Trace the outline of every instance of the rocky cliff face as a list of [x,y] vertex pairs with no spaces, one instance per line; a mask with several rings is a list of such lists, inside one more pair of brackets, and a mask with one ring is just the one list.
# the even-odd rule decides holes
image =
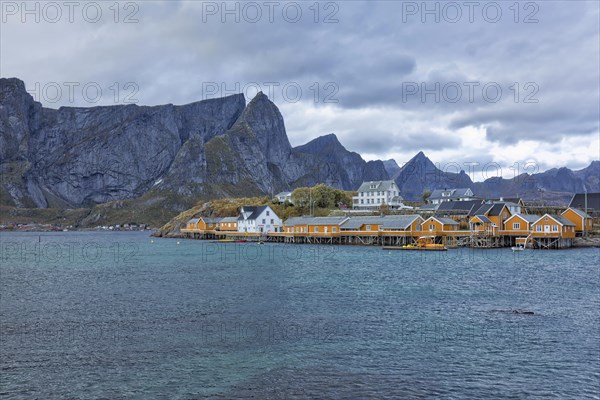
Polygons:
[[423,192],[426,190],[449,188],[456,188],[473,187],[473,182],[463,170],[459,173],[445,172],[437,168],[429,158],[427,158],[423,152],[419,152],[418,154],[401,167],[393,178],[398,186],[403,197],[408,200],[421,200]]
[[304,170],[316,167],[308,177],[302,177],[309,184],[324,183],[330,186],[352,190],[356,190],[364,180],[385,180],[389,177],[382,162],[378,160],[367,162],[357,153],[346,150],[333,133],[315,139],[304,145],[293,148],[297,162],[306,164]]
[[82,206],[136,197],[164,182],[167,189],[196,182],[196,175],[190,172],[192,168],[202,168],[204,156],[201,150],[203,142],[228,130],[246,107],[243,95],[238,95],[181,106],[168,105],[152,107],[140,107],[135,105],[87,108],[63,107],[57,110],[43,108],[30,97],[21,81],[14,79],[0,79],[0,141],[2,145],[0,167],[6,179],[2,183],[2,201],[19,207]]
[[[64,107],[57,110],[44,108],[28,94],[22,81],[14,79],[0,79],[0,204],[26,208],[55,208],[84,207],[113,202],[111,208],[128,207],[133,216],[142,207],[153,207],[157,213],[181,211],[198,200],[230,196],[262,195],[320,183],[348,190],[356,190],[363,181],[395,179],[405,199],[419,200],[423,190],[450,187],[471,187],[477,195],[492,197],[520,195],[526,198],[537,198],[541,190],[562,193],[600,190],[599,175],[600,163],[596,161],[586,169],[574,172],[564,167],[529,176],[523,175],[510,180],[494,178],[474,183],[464,172],[450,173],[441,171],[421,152],[400,168],[393,160],[365,162],[359,154],[346,150],[334,134],[322,136],[304,145],[291,148],[280,110],[261,92],[246,106],[243,94],[180,106],[166,105],[149,107],[135,105],[85,108]],[[101,220],[99,214],[90,215],[90,224]]]
[[387,173],[390,177],[393,177],[397,175],[400,170],[400,167],[395,160],[391,159],[383,161],[383,164]]
[[133,105],[85,108],[63,107],[57,110],[44,108],[28,94],[22,81],[13,78],[0,81],[0,204],[22,207],[81,207],[117,200],[141,198],[151,202],[151,198],[173,194],[191,199],[268,194],[306,184],[326,183],[348,190],[356,189],[363,179],[387,179],[384,168],[376,162],[366,163],[358,154],[348,152],[334,137],[325,148],[320,139],[304,148],[293,149],[288,140],[283,119],[278,108],[261,92],[246,106],[243,94],[180,106],[168,105],[150,107]]

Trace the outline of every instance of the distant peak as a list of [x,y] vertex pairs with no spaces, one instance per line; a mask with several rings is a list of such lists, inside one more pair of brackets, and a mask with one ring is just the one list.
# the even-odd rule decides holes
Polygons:
[[324,151],[327,149],[327,151],[331,151],[333,149],[338,149],[341,151],[348,151],[340,142],[335,134],[331,133],[326,135],[320,136],[312,140],[305,144],[298,147],[298,150],[312,153],[316,153]]
[[269,100],[267,95],[266,95],[261,91],[259,91],[252,100],[252,102],[260,100]]
[[420,151],[408,162],[425,162],[423,161],[431,162],[427,156],[421,151]]
[[339,143],[339,139],[337,137],[334,133],[330,133],[330,134],[323,135],[315,139],[316,140],[322,141],[333,142]]
[[336,135],[332,133],[324,135],[323,135],[316,138],[308,142],[307,145],[310,144],[323,146],[332,144],[342,146],[338,139]]
[[14,78],[0,78],[0,86],[4,87],[11,86],[17,89],[18,90],[25,92],[26,91],[25,87],[25,83],[21,80],[13,77]]

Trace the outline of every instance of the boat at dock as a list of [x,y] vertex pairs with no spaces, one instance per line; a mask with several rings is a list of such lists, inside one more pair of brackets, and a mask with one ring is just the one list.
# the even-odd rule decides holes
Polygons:
[[449,249],[444,245],[439,243],[435,243],[435,236],[423,236],[418,238],[414,244],[409,244],[402,246],[383,246],[383,250],[405,250],[428,251],[446,251]]

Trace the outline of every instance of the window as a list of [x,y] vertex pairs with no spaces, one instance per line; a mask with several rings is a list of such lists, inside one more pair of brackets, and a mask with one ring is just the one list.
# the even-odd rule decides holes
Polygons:
[[267,210],[266,212],[266,216],[269,216],[270,215],[270,211]]
[[516,230],[520,229],[520,223],[513,223],[513,229]]
[[536,226],[536,230],[537,232],[541,232],[542,231],[542,227],[543,226],[540,225]]
[[552,225],[552,231],[554,232],[558,232],[558,226],[556,225]]
[[360,204],[364,204],[364,200],[362,199],[361,198]]
[[371,225],[366,225],[366,229],[367,231],[371,231]]
[[264,219],[262,219],[262,224],[265,224],[266,222],[266,220]]
[[314,228],[314,232],[319,232],[319,229],[316,225]]
[[274,224],[274,219],[270,219],[270,223],[273,224]]
[[434,230],[435,226],[434,224],[430,224],[429,226],[429,230],[432,231]]
[[332,227],[332,232],[335,233],[337,232],[337,228],[336,227]]

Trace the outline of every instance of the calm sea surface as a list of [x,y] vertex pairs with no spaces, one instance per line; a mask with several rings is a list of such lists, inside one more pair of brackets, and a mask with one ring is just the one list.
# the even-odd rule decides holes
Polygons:
[[[316,398],[600,398],[600,254],[598,249],[512,252],[508,250],[452,250],[443,253],[391,252],[375,247],[326,246],[267,244],[215,244],[199,241],[150,238],[147,233],[1,233],[0,306],[0,398],[148,399],[241,398],[269,399]],[[532,310],[534,315],[512,314],[513,309]]]

